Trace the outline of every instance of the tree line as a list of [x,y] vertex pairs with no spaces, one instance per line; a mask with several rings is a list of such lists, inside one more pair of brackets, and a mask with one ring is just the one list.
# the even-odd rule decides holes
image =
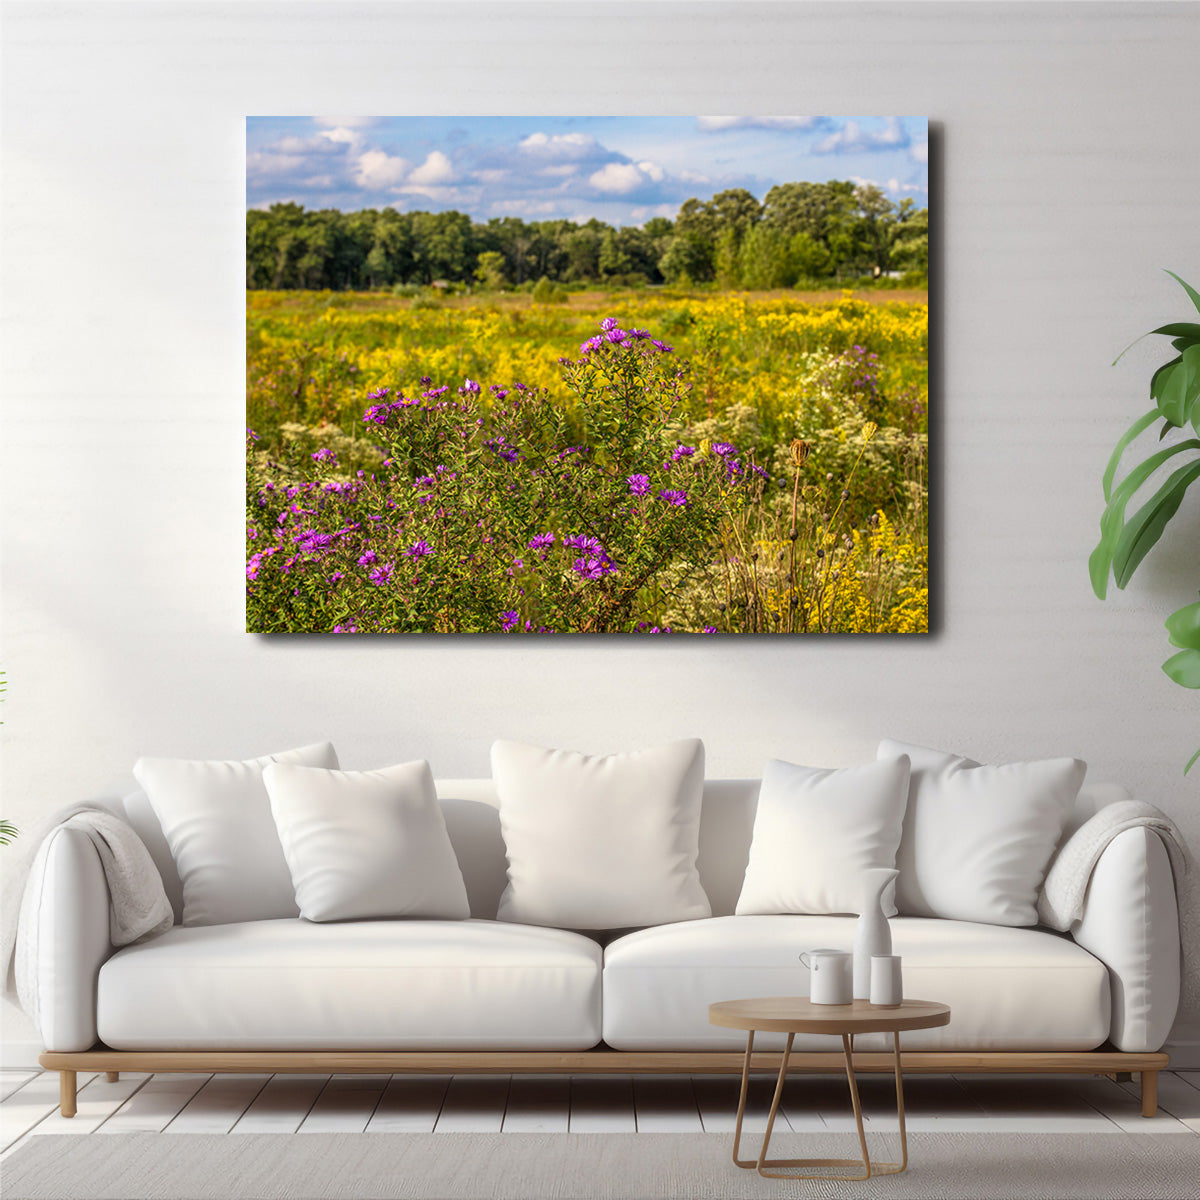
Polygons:
[[761,202],[743,188],[724,190],[708,200],[688,199],[673,220],[656,216],[640,226],[614,226],[594,218],[582,223],[562,219],[528,222],[516,217],[494,218],[480,224],[458,211],[404,213],[388,207],[345,213],[335,209],[309,210],[293,202],[247,213],[247,287],[281,289],[365,289],[446,282],[473,283],[496,291],[545,279],[556,284],[715,284],[728,288],[789,288],[801,283],[905,272],[924,277],[928,268],[928,211],[907,198],[895,204],[876,186],[836,180],[823,183],[793,182],[773,186]]

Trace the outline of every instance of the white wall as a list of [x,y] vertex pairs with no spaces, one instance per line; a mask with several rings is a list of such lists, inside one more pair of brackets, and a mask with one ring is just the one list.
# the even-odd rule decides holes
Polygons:
[[[4,30],[3,538],[3,814],[20,822],[124,780],[139,753],[240,757],[330,735],[351,768],[428,755],[440,775],[486,773],[488,742],[498,734],[600,751],[695,734],[707,741],[711,775],[755,775],[767,755],[832,765],[868,758],[881,734],[916,740],[990,759],[1073,754],[1167,809],[1200,847],[1200,772],[1185,782],[1180,767],[1200,740],[1200,696],[1173,686],[1158,668],[1168,653],[1160,621],[1200,587],[1200,505],[1191,501],[1130,592],[1103,606],[1090,593],[1085,566],[1100,512],[1099,476],[1113,440],[1143,406],[1149,371],[1162,350],[1146,344],[1113,370],[1112,358],[1135,334],[1186,313],[1163,265],[1200,284],[1197,202],[1200,192],[1200,11],[1191,5],[687,4],[595,5],[7,5]],[[262,639],[242,633],[243,115],[328,113],[920,113],[935,120],[943,285],[936,305],[939,629],[931,638],[658,640]],[[1200,1018],[1197,954],[1192,953],[1186,1017]],[[1193,948],[1200,893],[1195,871],[1185,899]],[[9,1013],[7,1038],[30,1036]]]

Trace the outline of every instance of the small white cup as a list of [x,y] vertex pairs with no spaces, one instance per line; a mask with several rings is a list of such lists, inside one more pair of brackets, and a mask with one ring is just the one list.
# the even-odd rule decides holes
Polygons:
[[870,989],[869,998],[872,1005],[884,1007],[897,1007],[902,1003],[903,995],[901,961],[901,957],[896,955],[871,956]]
[[852,955],[848,952],[831,949],[818,949],[803,953],[799,957],[801,963],[809,970],[810,976],[809,1000],[815,1004],[838,1005],[850,1004],[852,1000]]

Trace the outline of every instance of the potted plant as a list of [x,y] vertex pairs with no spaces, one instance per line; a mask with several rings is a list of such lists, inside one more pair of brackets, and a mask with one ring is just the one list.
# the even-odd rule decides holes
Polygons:
[[[1153,373],[1149,386],[1153,407],[1137,419],[1117,442],[1101,481],[1106,505],[1101,518],[1101,537],[1088,562],[1092,585],[1099,599],[1105,599],[1110,573],[1119,588],[1124,588],[1150,549],[1156,544],[1176,514],[1189,487],[1200,477],[1200,436],[1176,438],[1129,470],[1118,485],[1113,482],[1126,449],[1148,429],[1161,421],[1159,442],[1178,431],[1200,434],[1200,322],[1177,322],[1160,326],[1144,336],[1168,336],[1176,354]],[[1200,600],[1182,607],[1166,619],[1169,641],[1177,650],[1163,665],[1163,670],[1177,685],[1200,689]],[[1126,513],[1131,500],[1169,463],[1172,471],[1130,517]],[[1175,273],[1167,271],[1182,286],[1199,314],[1200,294]],[[1185,775],[1200,757],[1199,749],[1184,767]]]

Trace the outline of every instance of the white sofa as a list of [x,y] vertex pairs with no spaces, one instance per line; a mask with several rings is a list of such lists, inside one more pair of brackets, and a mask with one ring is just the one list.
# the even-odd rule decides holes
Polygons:
[[[603,936],[494,921],[507,870],[494,786],[491,780],[448,780],[436,786],[466,884],[473,917],[467,921],[385,920],[319,924],[296,918],[210,926],[181,926],[181,885],[160,827],[143,793],[111,802],[137,828],[161,871],[178,923],[162,936],[115,951],[108,938],[106,882],[88,836],[64,827],[53,833],[39,906],[36,1018],[45,1047],[42,1065],[62,1072],[64,1115],[73,1112],[76,1070],[357,1070],[564,1071],[741,1070],[742,1034],[707,1024],[709,1003],[743,996],[805,994],[808,977],[796,958],[804,948],[852,946],[855,918],[842,916],[732,916],[746,868],[759,782],[708,780],[704,790],[698,867],[713,917]],[[950,1025],[905,1036],[906,1070],[1140,1071],[1145,1113],[1154,1113],[1156,1072],[1168,1063],[1160,1050],[1174,1019],[1179,995],[1180,936],[1172,871],[1159,835],[1140,827],[1119,834],[1104,852],[1092,876],[1084,916],[1066,933],[901,916],[891,919],[896,952],[903,956],[906,994],[949,1003]],[[837,1069],[834,1039],[797,1038],[796,1069]],[[1102,786],[1083,789],[1063,841],[1100,806],[1122,794]],[[856,1061],[867,1070],[889,1065],[881,1035],[856,1042]],[[780,1048],[767,1035],[756,1039],[755,1067],[772,1068]]]

